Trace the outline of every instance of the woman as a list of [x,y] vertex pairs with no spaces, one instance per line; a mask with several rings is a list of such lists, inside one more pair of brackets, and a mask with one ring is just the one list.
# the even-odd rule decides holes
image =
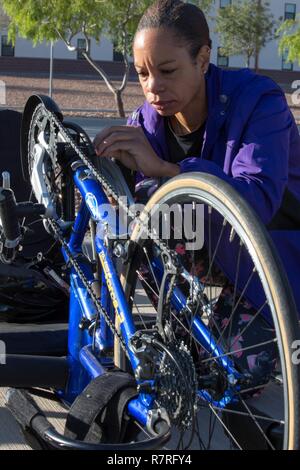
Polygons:
[[[300,290],[297,286],[300,275],[300,212],[300,139],[297,127],[282,91],[271,79],[257,75],[248,69],[237,71],[224,71],[210,63],[211,43],[207,22],[203,13],[196,6],[175,0],[158,0],[146,11],[139,24],[133,43],[134,62],[146,100],[129,120],[127,126],[111,127],[98,134],[95,140],[96,153],[101,157],[114,157],[128,168],[137,172],[139,180],[149,177],[170,178],[182,173],[198,171],[215,175],[226,181],[240,193],[256,211],[264,224],[273,229],[272,236],[284,262],[300,310]],[[274,357],[270,347],[256,355],[268,359],[260,364],[252,359],[252,371],[255,366],[258,376],[274,366]],[[226,313],[226,305],[230,305],[223,296],[219,302],[218,311],[223,310],[222,319]],[[241,323],[238,319],[232,331],[233,336],[237,333]],[[252,318],[250,308],[244,306],[249,313],[248,318]],[[256,330],[262,330],[264,326],[258,324]],[[243,364],[247,366],[247,356]]]
[[300,291],[297,280],[300,275],[300,252],[298,231],[300,227],[300,139],[297,127],[282,90],[269,78],[257,75],[248,69],[237,71],[224,71],[210,63],[211,43],[207,22],[202,11],[193,5],[175,0],[158,0],[146,11],[139,24],[133,43],[134,62],[146,100],[128,121],[128,126],[114,126],[99,133],[94,142],[97,155],[101,157],[114,157],[128,168],[138,172],[138,181],[147,177],[169,178],[185,172],[196,171],[213,174],[225,180],[241,194],[257,212],[263,222],[273,230],[272,236],[284,261],[300,312]]

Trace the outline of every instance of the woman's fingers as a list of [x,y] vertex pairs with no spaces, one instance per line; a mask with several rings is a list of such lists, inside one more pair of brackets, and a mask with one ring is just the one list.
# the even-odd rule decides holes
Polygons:
[[125,130],[121,130],[119,131],[115,131],[110,134],[103,139],[102,141],[95,145],[96,154],[100,156],[100,155],[104,154],[111,145],[116,143],[125,141],[129,142],[131,141],[136,143],[137,141],[136,136],[133,136],[131,132],[123,131]]
[[118,132],[129,134],[127,135],[132,135],[136,133],[136,131],[138,128],[130,126],[113,126],[109,128],[107,128],[97,134],[93,142],[94,144],[95,149],[96,149],[105,141],[110,138],[110,135],[120,133]]
[[106,137],[115,130],[123,129],[121,128],[124,126],[113,126],[104,129],[97,134],[93,141],[94,145],[96,145],[100,143]]
[[96,154],[100,157],[106,157],[115,158],[122,162],[129,169],[143,172],[146,176],[156,175],[160,175],[163,170],[163,165],[162,161],[157,155],[152,148],[140,127],[120,126],[115,126],[99,133],[94,142]]
[[126,141],[119,141],[114,143],[107,146],[104,153],[103,152],[102,157],[116,158],[116,159],[120,161],[127,167],[133,170],[136,170],[137,168],[136,162],[134,156],[131,154],[130,149],[130,142]]

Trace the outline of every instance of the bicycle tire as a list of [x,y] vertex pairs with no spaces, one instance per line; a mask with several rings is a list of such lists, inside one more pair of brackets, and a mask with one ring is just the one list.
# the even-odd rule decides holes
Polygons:
[[[242,235],[243,240],[251,250],[267,299],[271,307],[280,356],[283,360],[282,370],[285,401],[284,406],[285,419],[289,424],[285,427],[283,449],[299,449],[300,445],[299,423],[300,419],[300,379],[299,368],[292,363],[292,345],[300,336],[297,310],[285,271],[269,235],[257,216],[245,200],[227,183],[212,175],[197,173],[189,173],[172,179],[160,188],[152,197],[141,214],[140,219],[145,221],[155,204],[159,206],[184,194],[193,194],[213,208],[218,208],[235,222],[237,234]],[[126,297],[129,303],[136,281],[135,264],[136,258],[132,256],[130,262],[124,266],[121,279]],[[124,357],[116,341],[115,346],[115,363],[121,368],[126,368]],[[130,239],[138,245],[142,245],[140,225],[136,225]]]

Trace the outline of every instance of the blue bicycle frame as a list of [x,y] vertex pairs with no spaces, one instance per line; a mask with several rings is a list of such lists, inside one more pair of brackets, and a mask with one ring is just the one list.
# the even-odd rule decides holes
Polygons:
[[[120,327],[120,333],[127,347],[128,355],[133,372],[138,368],[139,361],[130,347],[130,341],[136,331],[131,312],[118,276],[110,251],[105,242],[104,229],[112,223],[110,211],[105,210],[109,202],[101,186],[91,175],[87,167],[81,166],[74,171],[74,183],[79,190],[83,200],[74,224],[68,244],[69,251],[75,256],[80,267],[91,286],[100,284],[93,274],[92,268],[83,255],[82,246],[91,218],[97,223],[97,233],[95,237],[95,244],[102,268],[101,291],[98,295],[103,307],[108,313],[113,324],[117,318]],[[68,402],[72,403],[77,396],[81,393],[90,380],[102,374],[108,369],[114,367],[113,358],[106,352],[112,350],[114,345],[114,338],[110,329],[101,315],[100,323],[95,326],[92,336],[84,326],[87,322],[94,325],[97,314],[96,308],[87,291],[75,270],[71,267],[70,280],[71,289],[70,296],[70,305],[68,355],[70,373],[67,389],[58,393]],[[218,358],[218,362],[228,376],[238,379],[239,375],[232,362],[215,342],[202,320],[196,316],[193,321],[192,328],[192,334],[208,353]],[[140,393],[137,398],[130,401],[128,407],[128,413],[142,425],[146,425],[148,413],[153,405],[154,397]],[[198,390],[199,396],[220,407],[224,407],[231,401],[235,391],[229,387],[220,402],[214,402],[207,391]],[[172,305],[178,312],[186,307],[187,300],[179,288],[175,288],[171,299]],[[151,260],[153,270],[158,279],[162,279],[163,271],[163,266],[157,257]],[[68,264],[69,256],[63,247],[63,255]]]

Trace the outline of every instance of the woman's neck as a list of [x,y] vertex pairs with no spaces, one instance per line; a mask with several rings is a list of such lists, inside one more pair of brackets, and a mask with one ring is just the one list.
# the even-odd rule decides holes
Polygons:
[[177,135],[183,135],[188,134],[194,132],[200,128],[205,122],[207,118],[208,112],[208,108],[206,94],[205,83],[204,81],[204,86],[201,87],[201,91],[197,98],[195,98],[188,108],[178,113],[170,118],[171,125],[174,131]]

